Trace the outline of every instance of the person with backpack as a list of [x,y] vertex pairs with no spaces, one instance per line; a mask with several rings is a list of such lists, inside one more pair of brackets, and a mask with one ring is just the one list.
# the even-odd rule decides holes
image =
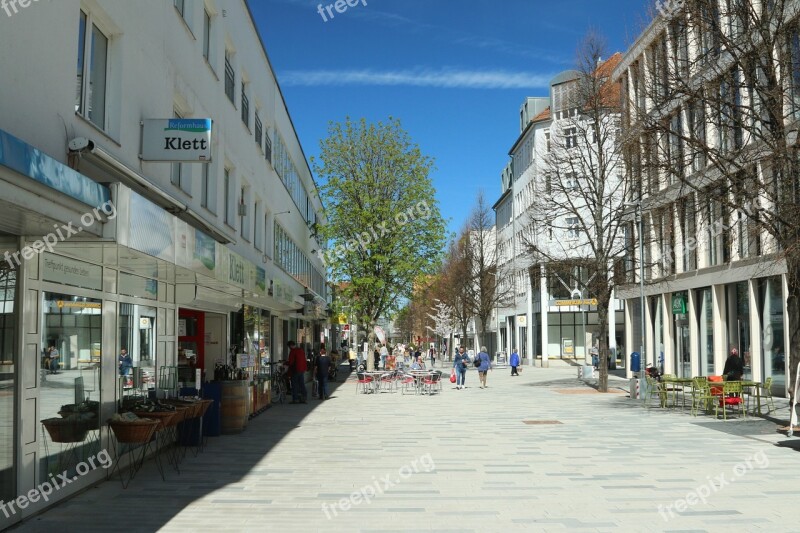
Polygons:
[[479,375],[479,379],[481,384],[480,389],[489,388],[486,383],[488,371],[492,369],[491,360],[489,355],[485,346],[481,346],[481,350],[475,358],[475,362]]

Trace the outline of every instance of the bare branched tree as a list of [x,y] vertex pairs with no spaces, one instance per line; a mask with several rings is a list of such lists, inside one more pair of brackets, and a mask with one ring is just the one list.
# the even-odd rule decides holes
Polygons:
[[[666,279],[675,273],[743,260],[786,265],[788,286],[788,330],[791,361],[787,368],[793,371],[800,362],[800,170],[798,166],[798,120],[800,116],[800,28],[797,17],[800,6],[796,0],[745,1],[687,0],[679,10],[655,21],[649,30],[646,52],[625,69],[623,81],[626,160],[632,183],[637,187],[631,198],[641,198],[650,215],[645,240],[658,263],[645,277]],[[706,253],[699,258],[697,248]]]
[[[622,178],[623,169],[619,139],[619,87],[610,81],[611,72],[621,58],[618,53],[604,62],[600,59],[605,55],[605,42],[597,33],[589,33],[578,48],[577,68],[571,78],[553,87],[550,130],[543,156],[538,161],[537,199],[529,213],[528,227],[523,238],[527,252],[531,255],[534,264],[542,265],[549,276],[569,285],[569,290],[578,289],[584,297],[597,299],[600,370],[599,389],[606,392],[608,384],[608,314],[611,310],[615,278],[612,274],[615,263],[623,256],[625,243],[621,233],[625,211],[626,183]],[[531,285],[538,286],[540,280],[534,279]],[[533,275],[538,275],[539,269],[532,269]]]

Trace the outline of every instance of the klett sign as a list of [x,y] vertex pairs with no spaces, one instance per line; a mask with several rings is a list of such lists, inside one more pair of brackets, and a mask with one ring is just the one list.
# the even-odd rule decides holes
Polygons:
[[152,119],[142,121],[142,150],[141,159],[147,161],[182,162],[211,162],[211,143],[212,119]]

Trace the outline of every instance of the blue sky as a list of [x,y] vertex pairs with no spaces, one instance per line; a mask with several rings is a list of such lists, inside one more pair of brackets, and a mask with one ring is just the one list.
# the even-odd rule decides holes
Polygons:
[[[437,162],[433,178],[443,215],[450,220],[449,231],[456,232],[464,223],[479,190],[483,190],[490,205],[500,196],[500,173],[508,160],[508,151],[519,134],[518,110],[526,96],[545,96],[548,83],[555,74],[574,66],[577,45],[590,27],[606,36],[609,54],[625,50],[643,26],[650,0],[621,0],[609,1],[565,0],[553,2],[538,0],[364,0],[331,18],[323,8],[335,0],[250,0],[252,10],[308,158],[319,153],[319,141],[327,135],[328,122],[364,117],[373,122],[397,116],[416,143]],[[317,11],[321,3],[326,20]]]

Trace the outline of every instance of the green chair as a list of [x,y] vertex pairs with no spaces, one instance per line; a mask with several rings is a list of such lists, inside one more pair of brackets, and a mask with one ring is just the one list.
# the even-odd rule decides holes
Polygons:
[[645,393],[645,405],[648,409],[652,406],[650,404],[653,397],[658,397],[659,401],[660,407],[665,407],[666,403],[666,391],[660,382],[648,375],[646,375],[646,379],[647,387]]
[[737,405],[740,412],[745,419],[746,417],[746,412],[744,408],[743,391],[742,383],[739,381],[727,381],[723,383],[722,397],[719,397],[715,408],[715,416],[718,416],[718,411],[721,407],[723,411],[723,419],[727,421],[727,412],[728,408],[734,409]]
[[691,414],[696,417],[700,407],[702,407],[706,412],[710,411],[712,403],[720,397],[712,395],[708,381],[705,377],[695,377],[692,382],[692,397]]
[[759,386],[761,390],[760,389],[760,394],[763,399],[768,400],[769,406],[768,414],[775,410],[774,402],[772,394],[772,385],[773,379],[772,377],[768,377],[763,384]]

